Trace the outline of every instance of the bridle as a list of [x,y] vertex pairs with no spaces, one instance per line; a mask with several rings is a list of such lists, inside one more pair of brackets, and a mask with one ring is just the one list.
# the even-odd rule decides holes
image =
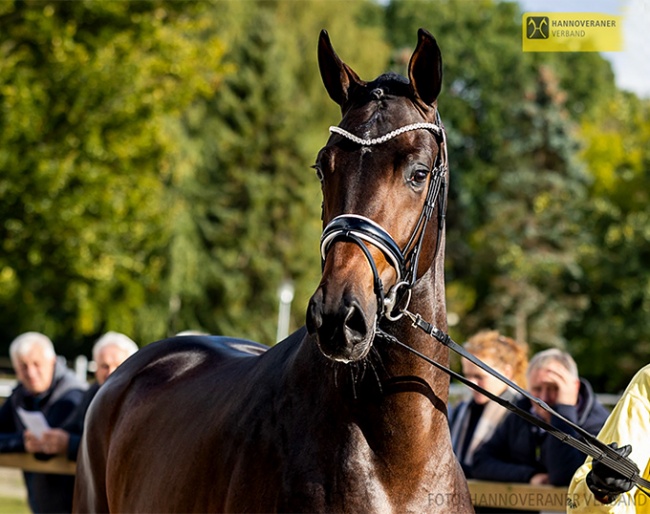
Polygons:
[[[320,243],[321,259],[323,266],[328,251],[336,241],[348,241],[357,244],[367,258],[373,274],[374,291],[377,298],[377,324],[384,316],[393,322],[404,314],[395,311],[396,305],[406,298],[406,306],[409,302],[411,291],[418,277],[418,265],[427,225],[438,203],[438,227],[436,247],[435,251],[437,256],[444,228],[446,188],[446,175],[448,167],[446,134],[437,110],[435,123],[417,123],[406,125],[375,139],[363,139],[337,126],[330,127],[329,132],[337,134],[361,146],[371,146],[384,143],[406,132],[416,130],[427,130],[433,133],[439,146],[439,150],[433,167],[429,172],[430,178],[423,208],[406,245],[402,249],[390,234],[376,222],[364,216],[353,214],[340,215],[331,220],[323,230]],[[368,243],[379,249],[396,271],[397,280],[387,293],[381,279],[375,262],[367,245],[363,243]]]
[[[330,221],[323,231],[321,238],[321,258],[323,266],[328,251],[336,241],[353,242],[359,246],[368,260],[373,273],[374,289],[378,302],[377,325],[377,336],[385,340],[403,347],[425,361],[471,388],[477,391],[560,440],[610,467],[634,483],[640,491],[649,496],[650,482],[641,477],[638,467],[632,460],[623,456],[588,432],[560,414],[544,402],[496,371],[452,340],[448,334],[408,310],[411,291],[418,277],[418,263],[427,225],[438,201],[438,232],[434,260],[438,252],[444,227],[446,175],[448,166],[446,134],[437,110],[435,123],[417,123],[404,126],[378,138],[363,139],[339,127],[333,126],[328,130],[362,146],[370,146],[384,143],[406,132],[414,130],[431,130],[439,145],[439,151],[434,164],[423,209],[407,243],[402,249],[385,229],[369,218],[354,214],[343,214]],[[382,330],[379,324],[383,316],[393,322],[404,316],[408,317],[414,326],[498,379],[527,399],[570,427],[579,437],[572,436],[515,404],[488,391]],[[384,254],[397,273],[397,281],[386,294],[375,262],[368,247],[364,242],[373,245]]]

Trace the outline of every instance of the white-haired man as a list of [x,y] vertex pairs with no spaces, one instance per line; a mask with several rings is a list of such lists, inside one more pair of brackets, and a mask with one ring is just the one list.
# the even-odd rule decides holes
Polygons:
[[[0,452],[4,453],[29,451],[30,442],[34,437],[26,428],[18,413],[19,408],[29,411],[41,411],[52,428],[62,426],[80,403],[87,385],[79,380],[62,362],[57,359],[53,344],[47,336],[36,332],[27,332],[17,337],[10,345],[10,358],[19,382],[0,409]],[[71,512],[74,477],[70,476],[25,472],[24,474],[30,508],[36,513],[43,512]]]
[[60,428],[52,429],[45,432],[39,442],[39,446],[36,450],[50,455],[65,454],[69,460],[76,461],[79,445],[83,431],[85,414],[91,402],[98,390],[106,381],[112,372],[129,357],[138,350],[137,344],[124,334],[113,332],[107,332],[94,345],[92,353],[96,368],[95,374],[96,382],[90,387],[69,421]]

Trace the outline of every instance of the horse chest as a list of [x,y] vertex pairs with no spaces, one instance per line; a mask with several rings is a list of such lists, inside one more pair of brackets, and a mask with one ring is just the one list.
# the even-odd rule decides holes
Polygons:
[[301,511],[350,512],[394,512],[389,493],[383,479],[381,466],[362,434],[356,429],[351,429],[345,438],[338,438],[338,445],[323,444],[327,447],[324,452],[322,446],[316,443],[310,449],[304,448],[299,457],[288,466],[283,483],[283,504],[280,510]]

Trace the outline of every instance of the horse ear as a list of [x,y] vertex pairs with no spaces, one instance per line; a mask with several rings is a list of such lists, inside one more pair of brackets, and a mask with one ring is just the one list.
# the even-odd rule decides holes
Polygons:
[[343,108],[344,104],[348,101],[351,96],[352,92],[356,87],[365,85],[365,82],[361,80],[355,72],[338,57],[331,44],[327,30],[322,30],[320,34],[318,48],[318,60],[322,80],[329,95],[334,101]]
[[442,59],[439,47],[434,37],[427,31],[421,28],[418,32],[418,43],[409,63],[408,73],[412,90],[415,96],[428,105],[432,105],[437,98],[441,90],[442,82]]

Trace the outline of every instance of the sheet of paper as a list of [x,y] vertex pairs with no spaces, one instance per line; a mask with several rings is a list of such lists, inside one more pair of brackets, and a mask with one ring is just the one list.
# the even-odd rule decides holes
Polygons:
[[18,406],[17,411],[18,415],[26,428],[30,430],[36,437],[40,438],[44,432],[50,428],[48,423],[45,417],[41,411],[28,411]]

